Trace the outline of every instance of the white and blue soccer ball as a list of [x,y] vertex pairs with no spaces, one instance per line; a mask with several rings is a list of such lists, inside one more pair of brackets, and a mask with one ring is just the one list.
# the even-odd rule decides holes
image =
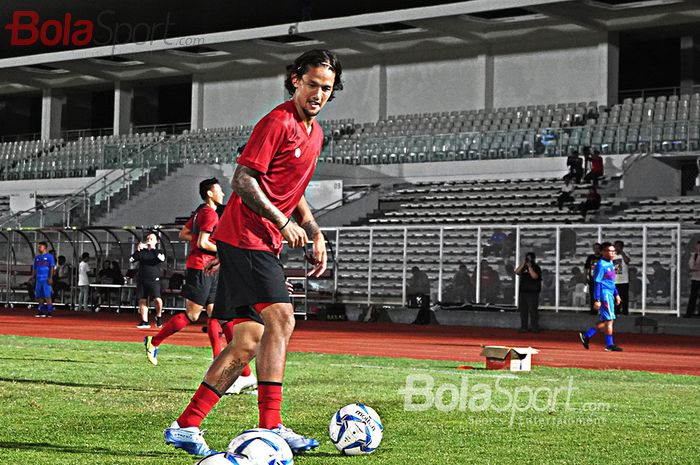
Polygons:
[[383,436],[383,426],[379,416],[375,410],[360,403],[348,405],[338,410],[331,419],[329,427],[330,439],[339,451],[346,455],[360,455],[372,453],[379,445]]
[[195,463],[195,465],[257,465],[251,461],[247,458],[241,455],[233,454],[226,452],[220,452],[206,457]]
[[245,431],[231,441],[227,448],[227,453],[241,455],[248,458],[253,465],[293,465],[293,455],[291,449],[283,438],[279,435],[271,430],[260,428]]

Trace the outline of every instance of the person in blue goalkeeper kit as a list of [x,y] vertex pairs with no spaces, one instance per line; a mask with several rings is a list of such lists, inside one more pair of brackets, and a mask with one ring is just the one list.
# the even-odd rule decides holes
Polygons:
[[615,319],[615,305],[619,306],[621,300],[616,287],[616,276],[615,267],[613,261],[616,255],[616,249],[610,242],[606,242],[601,245],[601,251],[602,257],[597,263],[595,267],[593,283],[594,287],[594,308],[598,311],[599,317],[599,322],[593,327],[584,332],[579,333],[580,340],[585,349],[589,349],[589,342],[593,335],[599,330],[604,330],[606,341],[606,351],[618,352],[624,350],[613,343],[613,323]]
[[51,297],[52,294],[53,274],[55,263],[53,255],[47,252],[48,246],[46,242],[39,242],[37,246],[37,254],[34,259],[32,267],[32,278],[35,282],[35,297],[39,303],[38,311],[35,317],[52,317],[53,307]]

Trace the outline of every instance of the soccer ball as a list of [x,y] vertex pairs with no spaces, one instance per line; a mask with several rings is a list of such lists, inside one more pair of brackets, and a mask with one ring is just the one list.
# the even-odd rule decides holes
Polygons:
[[379,445],[383,436],[383,427],[380,418],[373,408],[361,404],[350,404],[337,411],[331,419],[329,427],[330,439],[340,452],[346,455],[360,455],[372,453]]
[[253,464],[276,465],[293,465],[293,454],[286,441],[280,436],[271,430],[260,428],[245,431],[231,441],[227,448],[228,453],[242,455],[248,458]]
[[256,465],[246,457],[239,455],[235,454],[231,454],[227,452],[221,452],[209,456],[197,462],[195,465]]

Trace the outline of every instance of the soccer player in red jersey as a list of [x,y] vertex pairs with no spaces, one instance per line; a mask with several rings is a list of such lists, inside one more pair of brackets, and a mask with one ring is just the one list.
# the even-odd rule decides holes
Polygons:
[[[212,347],[214,358],[222,351],[220,336],[222,329],[217,319],[211,318],[219,274],[205,274],[204,270],[207,264],[215,258],[217,249],[216,244],[211,237],[219,221],[217,209],[223,202],[224,194],[218,180],[214,178],[202,180],[199,186],[199,193],[204,203],[198,207],[180,232],[180,238],[190,241],[191,247],[186,263],[186,276],[182,294],[186,301],[186,311],[176,315],[167,322],[157,335],[144,338],[147,355],[152,364],[157,365],[157,355],[160,344],[168,337],[183,329],[191,322],[196,322],[204,308],[210,318],[208,324],[208,334]],[[249,369],[239,379],[250,386],[254,386],[254,378]]]
[[295,320],[284,273],[278,257],[284,240],[293,248],[305,246],[309,239],[313,242],[314,266],[309,276],[320,276],[326,269],[327,255],[324,237],[304,197],[304,192],[313,174],[323,141],[323,133],[316,117],[336,91],[342,90],[342,65],[331,51],[311,50],[301,55],[287,69],[285,86],[292,97],[271,111],[257,123],[241,156],[232,181],[234,191],[214,234],[218,250],[219,282],[213,314],[215,318],[234,321],[236,328],[233,340],[214,361],[184,412],[164,433],[165,441],[194,455],[207,455],[212,453],[203,438],[199,425],[253,357],[257,357],[259,427],[273,430],[286,440],[293,452],[300,453],[319,446],[317,440],[301,436],[284,426],[281,418],[282,388],[288,343],[294,328]]

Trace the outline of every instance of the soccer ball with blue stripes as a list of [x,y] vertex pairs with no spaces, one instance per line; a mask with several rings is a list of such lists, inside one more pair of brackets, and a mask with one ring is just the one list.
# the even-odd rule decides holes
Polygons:
[[240,455],[232,454],[225,452],[220,452],[206,457],[197,462],[195,465],[256,465],[245,457]]
[[241,455],[248,458],[252,464],[279,465],[294,465],[292,452],[285,440],[279,435],[271,430],[260,428],[245,431],[231,441],[227,448],[227,453]]
[[372,453],[379,445],[383,436],[383,426],[379,416],[375,410],[360,403],[348,405],[338,410],[331,419],[329,427],[330,439],[339,451],[346,455],[360,455]]

